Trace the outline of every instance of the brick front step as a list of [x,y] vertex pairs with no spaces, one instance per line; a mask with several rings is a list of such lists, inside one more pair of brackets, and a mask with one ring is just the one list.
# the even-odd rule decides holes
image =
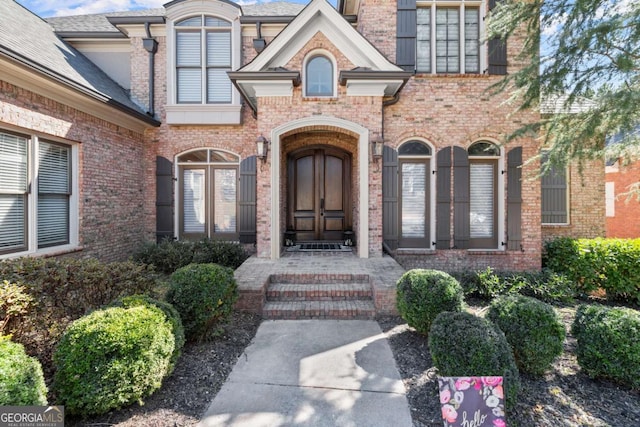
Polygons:
[[374,319],[376,312],[374,305],[371,301],[357,300],[346,300],[344,301],[271,301],[266,303],[263,308],[263,317],[267,319]]
[[307,284],[295,284],[275,283],[268,286],[266,297],[268,301],[332,301],[355,300],[372,300],[372,292],[370,283],[353,283],[343,284],[329,283]]

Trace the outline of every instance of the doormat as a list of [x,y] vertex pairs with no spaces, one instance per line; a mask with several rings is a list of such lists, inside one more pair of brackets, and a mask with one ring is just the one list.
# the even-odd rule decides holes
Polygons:
[[319,242],[314,242],[310,243],[300,243],[294,246],[287,248],[287,252],[315,252],[330,251],[351,252],[351,247],[343,245],[339,243]]

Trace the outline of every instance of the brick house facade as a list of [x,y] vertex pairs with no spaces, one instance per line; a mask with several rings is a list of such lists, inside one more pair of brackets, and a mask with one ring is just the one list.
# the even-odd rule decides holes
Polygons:
[[[254,245],[257,257],[277,259],[286,246],[285,232],[293,232],[297,240],[342,241],[346,230],[354,232],[356,253],[363,258],[381,257],[385,249],[405,266],[459,270],[464,268],[539,269],[543,239],[558,235],[601,235],[604,222],[604,190],[584,191],[603,182],[604,171],[592,170],[588,179],[572,177],[563,199],[571,215],[560,224],[544,224],[541,206],[543,191],[537,178],[539,162],[527,162],[540,152],[535,139],[524,139],[503,147],[502,136],[539,117],[535,111],[513,115],[504,95],[489,96],[485,90],[519,65],[515,60],[522,42],[515,36],[503,45],[482,41],[483,20],[493,0],[459,0],[442,8],[434,2],[367,0],[340,0],[336,9],[324,0],[313,0],[307,5],[276,3],[241,7],[228,0],[174,0],[160,9],[79,17],[51,18],[46,23],[10,1],[8,15],[50,32],[52,44],[64,42],[67,49],[81,57],[76,85],[87,68],[98,66],[102,85],[76,95],[92,108],[81,108],[55,91],[79,89],[61,77],[47,80],[51,95],[24,79],[0,77],[0,134],[7,134],[7,147],[38,143],[38,137],[70,148],[72,193],[67,200],[69,229],[61,245],[40,245],[45,227],[34,210],[25,220],[23,237],[31,243],[0,248],[0,254],[70,252],[112,260],[128,256],[141,241],[162,238],[226,238]],[[10,59],[17,64],[36,61],[37,55],[28,50]],[[42,206],[48,195],[39,198],[27,192],[17,197]],[[257,139],[268,142],[265,157],[256,156]],[[120,98],[114,85],[127,90],[128,101]],[[5,33],[1,45],[19,42]]]

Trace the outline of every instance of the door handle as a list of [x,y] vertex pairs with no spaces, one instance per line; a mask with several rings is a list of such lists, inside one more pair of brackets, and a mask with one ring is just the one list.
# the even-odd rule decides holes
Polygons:
[[320,199],[320,203],[321,215],[325,214],[324,213],[324,198],[322,198]]

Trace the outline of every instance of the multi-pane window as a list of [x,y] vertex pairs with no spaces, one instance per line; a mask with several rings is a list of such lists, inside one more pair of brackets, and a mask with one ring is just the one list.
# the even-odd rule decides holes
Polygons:
[[441,7],[441,2],[436,1],[420,3],[417,13],[416,68],[418,72],[434,73],[479,73],[480,67],[479,47],[480,29],[480,1],[466,0],[461,2],[446,2]]
[[[568,224],[568,192],[566,168],[553,165],[549,165],[545,173],[541,178],[541,211],[543,224]],[[544,171],[547,160],[547,156],[543,154],[542,161]]]
[[470,214],[469,243],[469,248],[497,248],[498,242],[498,196],[497,192],[498,186],[498,162],[500,155],[500,148],[489,142],[481,141],[473,144],[468,148],[469,160],[469,182],[470,186],[469,193],[470,197],[469,210]]
[[306,87],[305,96],[333,96],[333,65],[330,59],[324,56],[319,55],[311,58],[306,65]]
[[176,32],[176,64],[177,104],[205,104],[230,103],[232,99],[231,83],[226,72],[231,70],[231,22],[210,16],[202,15],[181,20],[175,24]]
[[27,251],[35,251],[40,248],[65,245],[70,243],[70,230],[72,183],[71,155],[72,151],[70,146],[64,145],[0,131],[0,254]]
[[178,156],[181,201],[180,216],[180,233],[182,238],[219,237],[236,239],[238,235],[237,218],[238,165],[240,160],[236,155],[223,151],[203,149],[189,152]]
[[431,148],[422,142],[413,140],[405,143],[398,148],[400,199],[399,208],[400,230],[399,243],[400,247],[419,247],[426,248],[430,247],[429,226],[429,188]]

